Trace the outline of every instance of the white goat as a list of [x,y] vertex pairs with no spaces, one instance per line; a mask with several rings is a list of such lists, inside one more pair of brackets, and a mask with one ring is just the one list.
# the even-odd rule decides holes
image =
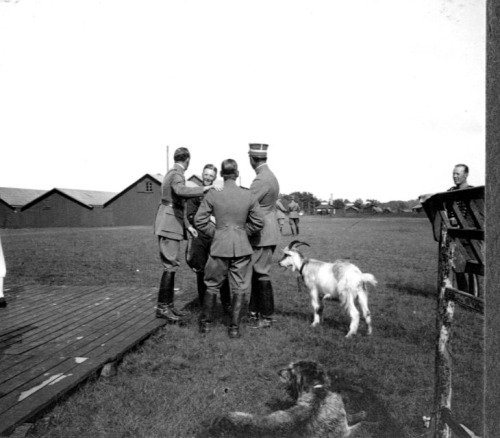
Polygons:
[[324,300],[330,298],[338,298],[341,304],[350,315],[351,321],[346,338],[349,338],[356,334],[359,324],[360,316],[355,304],[357,298],[368,327],[368,335],[372,334],[371,318],[368,303],[366,282],[375,286],[377,282],[374,276],[368,273],[362,273],[358,267],[351,263],[343,260],[338,260],[332,263],[328,263],[304,257],[297,247],[301,245],[311,246],[304,242],[293,241],[283,250],[284,256],[279,263],[283,268],[291,267],[292,271],[299,271],[304,283],[309,290],[314,311],[313,327],[318,325],[323,312]]

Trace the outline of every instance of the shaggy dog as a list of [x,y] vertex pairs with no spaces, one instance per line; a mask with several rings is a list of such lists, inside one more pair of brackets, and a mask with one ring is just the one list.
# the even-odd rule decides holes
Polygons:
[[294,271],[299,271],[301,277],[310,294],[314,314],[313,327],[320,324],[325,299],[338,299],[345,310],[349,315],[351,319],[349,330],[346,336],[348,339],[357,333],[360,317],[355,303],[357,300],[368,327],[368,335],[372,335],[371,316],[368,306],[367,284],[369,283],[375,286],[377,282],[374,276],[368,273],[362,273],[358,267],[351,263],[343,260],[339,260],[329,263],[307,258],[296,248],[301,245],[309,246],[306,242],[294,241],[283,250],[283,257],[278,264],[285,268],[289,267]]
[[[291,364],[286,368],[279,371],[280,380],[285,383],[286,390],[295,402],[293,406],[286,410],[279,410],[267,415],[261,416],[243,412],[231,412],[217,419],[214,423],[219,432],[219,436],[230,437],[288,438],[292,437],[311,438],[342,438],[362,436],[355,433],[361,423],[351,426],[349,424],[343,401],[340,395],[329,390],[330,380],[320,365],[312,361],[300,361]],[[365,417],[364,412],[356,415],[360,420]]]

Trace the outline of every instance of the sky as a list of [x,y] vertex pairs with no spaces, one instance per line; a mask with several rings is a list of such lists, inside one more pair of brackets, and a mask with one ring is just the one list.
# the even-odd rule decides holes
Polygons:
[[232,158],[239,163],[242,186],[249,187],[255,175],[248,161],[248,143],[269,143],[268,163],[280,182],[280,192],[308,191],[321,199],[376,199],[382,201],[415,199],[420,194],[445,190],[452,186],[452,169],[457,162],[470,165],[469,183],[477,185],[485,184],[485,120],[486,0],[211,0],[0,0],[0,186],[39,189],[68,188],[119,192],[147,173],[164,173],[176,147],[188,147],[193,157],[187,175],[200,174],[205,164],[212,163],[219,167],[223,159]]

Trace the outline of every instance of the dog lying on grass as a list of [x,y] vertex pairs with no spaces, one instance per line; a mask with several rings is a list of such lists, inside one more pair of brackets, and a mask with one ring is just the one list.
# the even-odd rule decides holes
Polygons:
[[295,402],[293,406],[286,410],[278,410],[268,415],[260,416],[242,412],[231,412],[217,419],[212,426],[218,432],[218,436],[229,437],[289,438],[293,437],[310,438],[344,438],[365,437],[362,430],[356,431],[363,424],[359,422],[367,416],[364,411],[349,418],[354,425],[349,425],[342,397],[330,390],[330,380],[327,374],[320,365],[312,361],[300,361],[291,364],[286,368],[279,371],[280,380],[285,383],[286,390]]
[[368,306],[368,300],[366,283],[376,286],[377,282],[374,276],[368,273],[362,273],[358,267],[347,261],[339,260],[329,263],[307,258],[296,248],[301,245],[310,246],[306,243],[294,240],[283,251],[284,255],[279,263],[283,268],[291,267],[292,271],[299,271],[305,285],[309,289],[314,314],[313,327],[317,326],[320,322],[324,307],[324,300],[331,298],[338,298],[343,308],[349,313],[351,320],[350,326],[346,338],[350,338],[357,333],[360,316],[355,304],[357,298],[368,327],[368,335],[372,334],[371,316]]

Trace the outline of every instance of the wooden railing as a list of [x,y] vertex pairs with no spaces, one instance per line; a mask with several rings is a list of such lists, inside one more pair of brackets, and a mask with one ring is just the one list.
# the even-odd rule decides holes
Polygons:
[[433,227],[434,239],[439,242],[437,327],[438,337],[436,344],[435,377],[435,417],[433,422],[434,430],[433,438],[450,438],[452,429],[457,437],[472,436],[451,415],[452,369],[451,345],[449,345],[455,306],[457,304],[469,310],[484,314],[484,294],[482,286],[482,277],[484,277],[484,186],[471,188],[435,194],[422,203],[425,211]]

